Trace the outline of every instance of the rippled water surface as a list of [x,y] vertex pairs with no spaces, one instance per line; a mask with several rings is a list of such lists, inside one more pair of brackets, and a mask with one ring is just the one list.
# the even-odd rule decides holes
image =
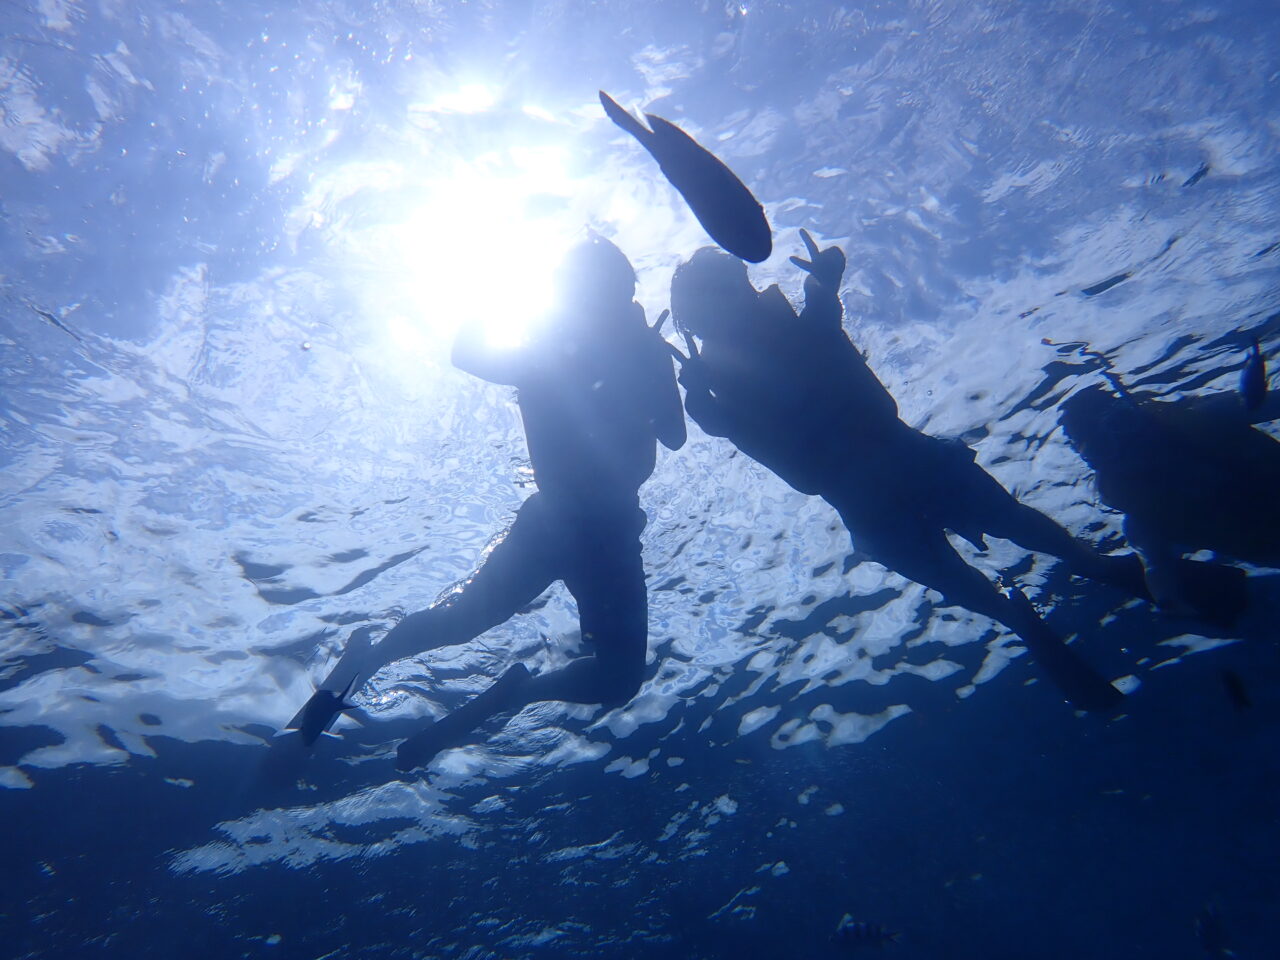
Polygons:
[[[416,957],[837,957],[864,949],[831,939],[842,914],[900,931],[900,957],[1225,957],[1193,925],[1209,906],[1238,957],[1269,957],[1280,937],[1275,572],[1250,569],[1251,611],[1233,631],[1166,616],[996,540],[974,565],[1018,575],[1053,627],[1132,694],[1122,719],[1077,717],[1037,675],[1016,638],[859,555],[834,512],[696,427],[643,488],[651,650],[643,690],[622,710],[536,704],[478,746],[443,753],[420,778],[397,779],[380,726],[448,711],[517,660],[546,671],[580,654],[575,609],[561,586],[478,641],[389,667],[361,692],[360,726],[344,719],[293,788],[266,793],[257,775],[270,741],[353,637],[376,636],[466,576],[533,486],[513,394],[452,369],[448,347],[462,322],[513,334],[553,296],[546,277],[576,231],[591,224],[631,256],[650,320],[666,306],[672,269],[707,240],[648,157],[601,114],[596,90],[677,122],[728,162],[767,207],[776,251],[751,277],[799,297],[800,228],[846,249],[845,326],[914,427],[965,440],[1006,488],[1105,550],[1125,550],[1118,521],[1057,426],[1058,401],[1100,377],[1086,344],[1131,383],[1172,397],[1235,391],[1251,334],[1273,351],[1280,328],[1280,24],[1270,3],[821,3],[419,2],[262,4],[44,0],[0,3],[0,833],[6,850],[0,953],[7,956]],[[1245,682],[1250,707],[1224,692],[1224,670]]]

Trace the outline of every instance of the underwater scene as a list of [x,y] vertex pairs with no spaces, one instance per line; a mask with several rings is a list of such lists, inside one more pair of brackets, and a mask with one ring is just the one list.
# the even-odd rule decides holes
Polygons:
[[1271,0],[761,2],[574,0],[0,0],[0,957],[525,960],[529,958],[1147,960],[1280,957],[1280,381],[1280,12]]

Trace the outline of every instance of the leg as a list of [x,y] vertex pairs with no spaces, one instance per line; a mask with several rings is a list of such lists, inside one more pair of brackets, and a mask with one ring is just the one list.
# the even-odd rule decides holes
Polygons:
[[577,603],[583,639],[595,646],[595,655],[575,660],[561,669],[532,678],[524,692],[526,703],[551,700],[616,707],[625,705],[639,689],[643,678],[648,636],[647,593],[639,546],[637,541],[625,555],[597,556],[590,570],[581,570],[565,580]]
[[1135,596],[1148,597],[1140,560],[1132,555],[1115,557],[1101,555],[1090,545],[1076,538],[1048,516],[1020,502],[991,476],[971,461],[959,486],[961,497],[956,509],[973,526],[993,536],[1009,540],[1026,550],[1050,555],[1062,560],[1072,573],[1115,586]]
[[[1121,694],[1066,646],[1040,619],[1031,605],[1015,587],[1013,598],[1006,597],[978,571],[964,562],[947,541],[942,531],[917,528],[863,537],[843,510],[842,515],[851,534],[874,559],[903,576],[942,594],[944,601],[989,617],[1007,627],[1023,640],[1036,662],[1076,707],[1088,710],[1102,710],[1114,707],[1121,699]],[[865,524],[859,524],[864,529],[876,527]]]
[[555,532],[546,529],[541,502],[536,494],[524,503],[506,534],[488,549],[477,571],[427,609],[405,617],[375,645],[353,640],[320,688],[339,689],[355,675],[364,681],[385,664],[439,647],[463,643],[506,621],[521,607],[533,600],[556,579]]
[[1131,513],[1125,519],[1125,536],[1136,553],[1114,556],[1101,555],[1089,545],[1077,539],[1045,515],[1019,502],[975,465],[987,482],[986,490],[970,484],[976,517],[985,532],[1012,541],[1027,550],[1054,555],[1064,562],[1071,573],[1122,589],[1129,594],[1153,602],[1167,612],[1196,617],[1221,626],[1231,626],[1247,604],[1244,572],[1230,566],[1182,559],[1150,524],[1138,524],[1145,529],[1136,529]]
[[615,536],[613,531],[596,529],[577,540],[577,554],[564,581],[577,602],[583,638],[596,646],[595,655],[575,660],[563,668],[533,677],[521,663],[510,668],[490,688],[404,742],[397,751],[397,767],[403,771],[425,764],[441,750],[467,743],[474,729],[494,714],[513,713],[534,702],[553,701],[621,706],[631,699],[642,682],[647,644],[647,593],[638,540],[632,535]]

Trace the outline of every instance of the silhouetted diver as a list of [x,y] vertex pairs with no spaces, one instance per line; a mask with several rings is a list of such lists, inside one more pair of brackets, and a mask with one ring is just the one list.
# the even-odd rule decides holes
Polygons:
[[[1021,637],[1040,666],[1077,708],[1102,711],[1116,706],[1123,696],[1048,629],[1019,590],[1007,596],[960,557],[945,536],[950,529],[983,550],[986,535],[1009,539],[1023,548],[1060,557],[1073,572],[1142,593],[1141,565],[1135,557],[1103,557],[1041,513],[1019,502],[976,464],[973,451],[960,442],[927,436],[899,420],[896,403],[844,332],[838,290],[846,259],[838,248],[820,249],[803,233],[810,259],[792,258],[806,272],[804,308],[798,317],[776,285],[760,293],[750,284],[743,264],[706,247],[676,270],[671,297],[673,316],[686,333],[691,353],[681,366],[688,413],[707,433],[724,437],[801,492],[822,496],[838,511],[857,548],[888,568],[942,594],[945,601],[998,620]],[[702,340],[702,351],[695,350],[694,335]]]
[[407,616],[376,645],[352,642],[327,680],[355,671],[367,677],[384,664],[446,645],[464,643],[509,619],[556,580],[562,580],[577,603],[582,636],[595,652],[560,669],[534,676],[519,662],[484,692],[406,741],[397,755],[401,770],[425,763],[442,749],[464,743],[476,726],[495,714],[515,712],[532,702],[549,700],[620,707],[632,697],[641,683],[647,649],[647,595],[639,538],[647,519],[638,502],[638,489],[654,470],[657,441],[677,450],[685,441],[685,425],[668,346],[646,323],[642,307],[634,301],[635,273],[622,251],[596,235],[572,250],[558,276],[565,301],[538,329],[537,338],[519,349],[494,348],[476,325],[463,326],[455,342],[452,361],[460,368],[490,382],[515,386],[538,491],[523,502],[511,527],[488,549],[478,570],[426,610]]
[[[1226,582],[1210,588],[1189,576],[1191,567],[1181,559],[1185,553],[1206,549],[1221,557],[1272,567],[1280,565],[1280,442],[1251,425],[1278,417],[1280,410],[1264,393],[1255,392],[1253,405],[1230,392],[1167,401],[1128,390],[1121,396],[1097,384],[1078,391],[1060,404],[1059,421],[1071,445],[1094,471],[1099,498],[1124,514],[1124,535],[1143,560],[1148,589],[1162,607],[1175,612],[1211,614],[1217,607],[1236,605]],[[1224,568],[1238,574],[1235,590],[1243,590],[1243,572]]]
[[762,207],[749,190],[729,168],[682,130],[664,119],[652,114],[645,115],[652,129],[648,129],[604,92],[599,91],[600,101],[606,113],[613,122],[634,137],[657,161],[665,177],[685,199],[695,216],[714,241],[731,254],[752,263],[768,259],[772,249],[771,231]]

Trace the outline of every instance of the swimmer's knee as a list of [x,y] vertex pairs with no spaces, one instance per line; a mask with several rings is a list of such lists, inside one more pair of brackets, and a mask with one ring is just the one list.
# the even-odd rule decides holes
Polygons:
[[615,664],[601,670],[601,679],[599,689],[600,702],[605,708],[612,709],[624,706],[632,700],[641,687],[643,680],[643,660],[635,664]]

